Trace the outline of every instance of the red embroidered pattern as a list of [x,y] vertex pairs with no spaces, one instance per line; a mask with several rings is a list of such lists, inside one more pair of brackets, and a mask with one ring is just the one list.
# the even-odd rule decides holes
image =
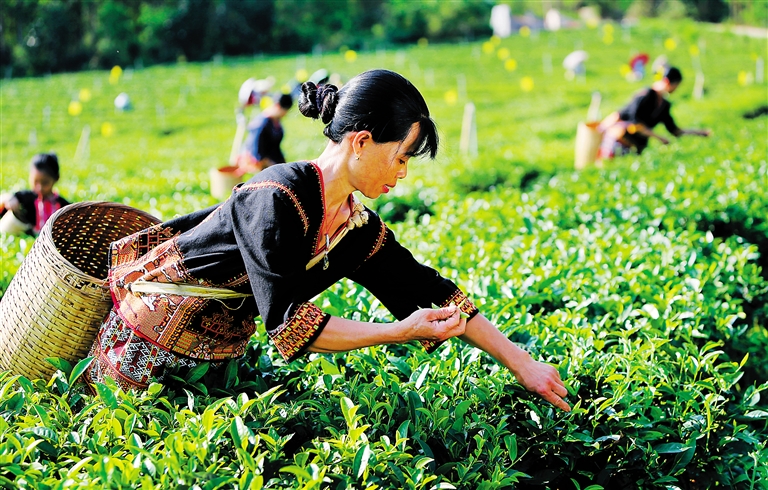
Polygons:
[[[479,311],[475,305],[471,301],[460,289],[457,289],[450,297],[439,305],[441,307],[446,307],[452,304],[461,305],[460,310],[472,317]],[[420,342],[425,349],[430,353],[434,351],[442,342],[426,340],[421,340]]]
[[479,310],[477,308],[463,291],[457,289],[449,298],[440,305],[441,307],[445,307],[451,304],[461,305],[461,311],[471,316]]
[[379,220],[380,226],[380,230],[379,235],[373,248],[366,258],[367,261],[369,259],[380,250],[384,244],[386,240],[387,228],[385,224],[382,220]]
[[84,378],[93,392],[91,384],[95,382],[104,382],[107,375],[115,380],[118,385],[126,391],[134,389],[146,389],[151,378],[163,379],[166,368],[179,366],[192,367],[197,364],[194,360],[183,358],[162,349],[140,337],[112,310],[98,332],[89,354],[95,358],[84,374]]
[[161,244],[169,240],[175,236],[172,231],[160,223],[116,241],[110,244],[110,266],[115,267],[123,265],[133,261],[144,255]]
[[316,252],[321,249],[320,238],[320,233],[325,216],[326,204],[325,199],[324,182],[322,178],[322,173],[320,169],[315,162],[311,162],[311,168],[315,171],[318,182],[320,189],[321,208],[323,212],[320,224],[317,229],[317,231],[314,238],[312,251]]
[[311,303],[306,302],[299,305],[294,314],[282,325],[275,331],[270,334],[270,338],[286,361],[290,361],[300,354],[321,328],[324,324],[326,320],[326,314],[318,307]]
[[262,188],[273,187],[283,192],[292,200],[294,205],[299,213],[301,219],[304,227],[304,233],[306,234],[309,228],[309,220],[300,202],[292,190],[283,184],[272,180],[268,180],[254,183],[245,184],[235,189],[236,191],[249,190],[256,190]]
[[[125,286],[138,280],[167,283],[171,282],[230,288],[248,281],[245,271],[222,284],[212,284],[208,281],[201,281],[191,276],[185,268],[175,237],[131,260],[132,256],[141,252],[142,247],[116,247],[113,251],[113,263],[121,264],[110,269],[109,276],[115,309],[126,323],[142,338],[169,351],[198,359],[215,360],[241,356],[244,352],[248,339],[255,331],[256,326],[249,308],[238,310],[236,320],[224,304],[204,298],[164,294],[134,295]],[[239,321],[245,317],[249,321]]]

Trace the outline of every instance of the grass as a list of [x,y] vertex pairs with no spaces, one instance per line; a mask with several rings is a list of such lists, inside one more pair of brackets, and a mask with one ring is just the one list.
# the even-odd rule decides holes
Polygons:
[[[364,488],[664,488],[759,488],[766,477],[768,421],[766,351],[768,226],[765,222],[768,144],[766,118],[744,119],[742,114],[768,104],[766,84],[740,85],[739,72],[755,70],[755,57],[768,58],[765,40],[743,37],[687,22],[646,21],[632,28],[613,27],[613,43],[604,43],[605,27],[505,39],[488,54],[482,42],[363,52],[350,64],[341,53],[287,57],[264,57],[126,70],[114,86],[107,71],[2,81],[2,164],[0,186],[4,191],[24,187],[29,158],[37,151],[56,150],[62,163],[61,195],[74,200],[111,200],[133,205],[165,219],[216,203],[207,190],[209,169],[226,164],[235,130],[234,110],[238,85],[251,76],[290,80],[298,69],[326,68],[347,78],[367,68],[384,67],[404,73],[425,95],[444,142],[436,162],[415,162],[396,192],[370,205],[405,220],[391,223],[399,239],[417,256],[460,284],[503,332],[538,358],[555,364],[567,381],[574,412],[566,415],[531,397],[490,358],[455,341],[428,357],[415,346],[381,346],[341,355],[312,355],[285,366],[261,332],[254,336],[246,356],[225,366],[182,374],[141,394],[126,394],[109,384],[99,386],[99,396],[82,396],[73,387],[78,368],[65,363],[51,380],[33,380],[0,373],[0,485],[35,488]],[[623,105],[645,83],[625,81],[619,67],[637,51],[667,55],[687,79],[672,97],[673,113],[680,127],[709,127],[712,138],[685,137],[615,161],[603,169],[572,170],[575,126],[584,119],[593,91],[602,93],[602,115]],[[350,317],[385,321],[390,318],[374,297],[345,280],[315,300],[325,311]],[[284,150],[289,159],[313,158],[325,147],[320,125],[293,112],[287,117]],[[2,236],[1,287],[5,289],[32,241]],[[462,156],[458,148],[465,102],[477,106],[478,156]],[[575,48],[589,51],[586,80],[566,81],[558,61]],[[694,45],[706,77],[705,97],[692,98]],[[89,157],[77,162],[74,157],[83,126],[91,127]],[[79,116],[69,116],[67,106],[85,88],[92,93]],[[133,111],[115,113],[112,100],[120,91],[131,95]],[[510,73],[497,55],[505,47],[518,64]],[[520,80],[531,76],[534,90],[523,91]],[[114,125],[114,134],[100,131],[104,122]]]

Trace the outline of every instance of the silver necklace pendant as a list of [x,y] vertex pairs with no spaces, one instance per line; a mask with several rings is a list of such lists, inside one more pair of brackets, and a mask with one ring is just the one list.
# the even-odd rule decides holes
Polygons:
[[329,267],[329,259],[328,255],[330,247],[330,242],[328,234],[326,232],[325,236],[326,240],[326,246],[324,255],[323,260],[323,270],[327,270]]

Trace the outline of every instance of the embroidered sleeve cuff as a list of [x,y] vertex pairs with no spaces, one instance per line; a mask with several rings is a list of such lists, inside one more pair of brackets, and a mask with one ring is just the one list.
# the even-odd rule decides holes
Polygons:
[[275,330],[269,333],[271,339],[284,359],[288,362],[292,361],[299,357],[306,349],[319,335],[331,317],[326,314],[318,307],[311,303],[306,302],[299,305],[291,317],[283,324]]
[[[447,299],[437,305],[441,307],[446,307],[452,304],[460,305],[460,309],[464,314],[468,315],[467,321],[469,321],[480,312],[478,309],[466,295],[459,289],[458,289]],[[424,340],[419,341],[429,354],[433,352],[443,343],[443,341],[435,341]]]

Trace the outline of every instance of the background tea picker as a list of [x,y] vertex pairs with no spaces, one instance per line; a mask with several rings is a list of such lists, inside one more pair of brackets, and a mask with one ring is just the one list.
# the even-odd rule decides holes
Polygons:
[[0,232],[12,234],[27,234],[36,236],[50,217],[62,207],[68,205],[68,201],[59,195],[53,188],[60,178],[59,162],[56,153],[42,153],[34,156],[30,162],[29,177],[29,183],[30,189],[23,190],[13,193],[5,193],[0,196]]

